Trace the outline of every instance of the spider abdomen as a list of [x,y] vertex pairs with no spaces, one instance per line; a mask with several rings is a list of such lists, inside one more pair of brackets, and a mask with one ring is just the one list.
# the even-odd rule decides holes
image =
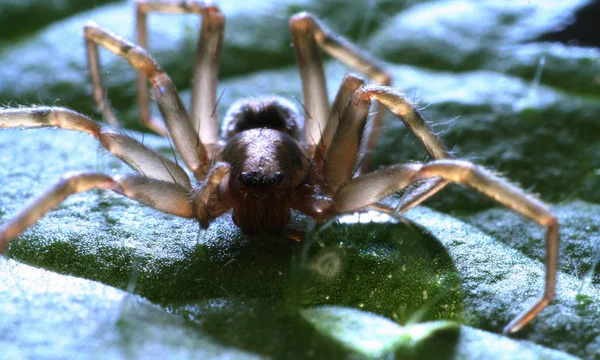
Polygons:
[[266,96],[266,97],[242,99],[234,103],[229,109],[224,119],[224,124],[223,131],[225,139],[229,139],[237,134],[250,129],[264,128],[268,128],[288,134],[296,139],[300,139],[300,131],[303,126],[303,121],[296,108],[291,102],[284,98],[276,96]]

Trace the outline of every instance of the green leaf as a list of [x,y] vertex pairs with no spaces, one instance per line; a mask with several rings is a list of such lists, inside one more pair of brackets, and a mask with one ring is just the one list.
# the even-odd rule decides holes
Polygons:
[[[308,9],[337,31],[385,61],[397,87],[421,103],[422,112],[455,155],[495,170],[550,203],[562,226],[557,299],[513,339],[497,334],[508,321],[542,294],[544,274],[543,229],[465,188],[450,187],[399,221],[375,214],[337,218],[330,226],[318,229],[301,245],[279,236],[246,238],[226,214],[213,223],[206,233],[199,234],[196,222],[166,215],[105,191],[74,195],[11,244],[8,258],[0,257],[0,326],[2,355],[43,358],[100,354],[108,358],[162,357],[399,358],[569,358],[573,355],[593,360],[599,355],[600,273],[598,266],[600,184],[598,50],[538,40],[586,6],[587,1],[510,3],[446,1],[290,1],[244,5],[226,0],[219,2],[227,17],[221,72],[219,114],[237,99],[267,92],[301,100],[300,82],[289,40],[287,18],[296,12]],[[0,102],[12,106],[36,104],[61,105],[100,117],[89,92],[81,27],[90,19],[130,39],[133,22],[131,4],[125,2],[66,12],[57,0],[41,10],[39,2],[31,1],[31,8],[0,4],[4,36],[0,52]],[[131,171],[86,135],[64,130],[0,130],[0,222],[5,222],[69,171],[100,171],[112,175]],[[188,88],[198,28],[197,16],[150,15],[150,50],[182,90]],[[123,59],[101,52],[106,93],[126,127],[140,130],[135,102],[135,73]],[[428,160],[423,149],[398,120],[388,114],[374,155],[373,168],[401,162]],[[346,68],[333,60],[326,63],[329,97],[333,98]],[[131,131],[131,135],[168,156],[172,154],[167,140]],[[312,221],[296,214],[291,227],[311,230]],[[135,290],[134,296],[115,288]]]

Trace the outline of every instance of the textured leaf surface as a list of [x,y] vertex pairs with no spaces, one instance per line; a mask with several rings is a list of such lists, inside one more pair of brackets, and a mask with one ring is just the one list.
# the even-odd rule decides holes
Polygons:
[[[300,100],[300,83],[289,40],[287,20],[295,11],[308,10],[386,62],[397,87],[421,104],[423,113],[454,154],[493,169],[549,202],[561,223],[561,255],[557,299],[514,339],[496,335],[512,317],[537,299],[543,289],[544,265],[543,229],[466,189],[454,186],[411,212],[403,222],[376,214],[344,217],[300,245],[278,236],[246,239],[225,214],[200,236],[196,223],[160,213],[108,192],[92,192],[73,196],[21,237],[0,261],[0,358],[50,358],[100,354],[107,358],[187,357],[370,358],[385,356],[413,358],[595,358],[600,354],[600,271],[597,265],[600,248],[600,184],[598,52],[593,49],[538,40],[567,21],[588,2],[514,2],[500,6],[491,1],[388,2],[290,0],[249,6],[233,1],[219,2],[227,17],[220,86],[220,115],[238,98],[269,92]],[[64,1],[0,4],[3,37],[0,49],[0,100],[4,105],[57,104],[97,116],[87,80],[81,27],[90,19],[131,39],[133,20],[131,3],[115,3],[88,8]],[[4,222],[69,171],[100,170],[110,175],[131,171],[86,135],[57,130],[5,130],[0,130],[0,221]],[[186,100],[199,19],[191,16],[151,15],[151,51],[176,82]],[[107,95],[126,126],[139,130],[135,100],[135,74],[122,59],[101,52]],[[387,116],[372,167],[413,160],[427,160],[423,150],[397,119]],[[331,99],[346,69],[332,60],[325,65]],[[131,134],[170,157],[169,143],[152,135]],[[310,230],[312,220],[296,215],[292,227]],[[136,296],[119,289],[134,289]]]

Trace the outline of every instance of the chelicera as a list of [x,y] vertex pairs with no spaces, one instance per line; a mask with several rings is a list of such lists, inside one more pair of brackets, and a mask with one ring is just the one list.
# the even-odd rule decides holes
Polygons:
[[[219,138],[219,124],[216,113],[218,67],[224,28],[224,17],[217,6],[197,1],[166,2],[137,0],[136,5],[138,46],[92,23],[84,27],[88,64],[92,80],[94,99],[115,128],[119,124],[105,103],[99,67],[98,45],[127,60],[140,74],[138,89],[142,121],[156,132],[169,137],[197,185],[193,185],[186,171],[175,162],[149,149],[134,139],[108,127],[103,127],[84,115],[59,107],[0,109],[0,127],[57,127],[86,132],[98,139],[103,146],[139,173],[115,178],[99,173],[83,173],[67,176],[0,229],[0,252],[5,251],[9,243],[47,212],[72,194],[97,188],[110,190],[169,214],[196,219],[202,227],[231,210],[233,220],[244,233],[251,235],[261,231],[286,233],[291,209],[295,209],[321,222],[336,215],[368,208],[401,213],[417,205],[452,182],[463,184],[474,189],[547,228],[546,288],[541,299],[505,327],[504,332],[513,333],[533,319],[554,298],[558,252],[558,221],[541,201],[486,170],[467,161],[453,159],[413,105],[390,85],[391,77],[378,62],[329,29],[309,13],[300,13],[290,18],[290,27],[303,87],[303,115],[290,101],[274,96],[242,100],[233,105],[225,117],[223,136]],[[149,12],[198,13],[203,19],[194,69],[191,118],[169,77],[145,49],[147,42],[146,16]],[[359,152],[368,153],[375,142],[382,115],[382,105],[398,117],[419,140],[434,160],[426,163],[417,162],[394,165],[369,173],[363,174],[364,165],[356,167]],[[328,100],[321,56],[321,49],[372,80],[370,84],[358,76],[346,74],[331,107]],[[411,189],[399,208],[392,209],[378,202],[410,185]],[[149,112],[148,80],[164,121],[153,118]],[[370,112],[374,114],[371,128],[366,124]]]

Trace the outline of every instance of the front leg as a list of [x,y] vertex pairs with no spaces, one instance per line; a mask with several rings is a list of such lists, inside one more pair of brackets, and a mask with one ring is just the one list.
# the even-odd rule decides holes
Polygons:
[[96,122],[82,114],[61,107],[35,107],[31,108],[0,109],[0,128],[23,128],[54,127],[85,132],[98,139],[105,148],[142,175],[159,180],[171,181],[191,189],[191,185],[188,175],[178,164],[147,148],[133,138],[123,134],[115,132],[110,129],[103,128]]
[[395,192],[406,189],[409,185],[424,179],[439,178],[445,181],[463,184],[477,191],[501,204],[547,228],[546,239],[546,268],[545,289],[543,295],[536,304],[513,319],[504,329],[504,333],[512,333],[516,332],[536,317],[549,303],[554,298],[557,272],[559,236],[559,224],[557,219],[543,202],[519,188],[496,176],[483,168],[466,161],[456,160],[440,160],[425,164],[416,163],[392,166],[373,173],[364,175],[349,181],[337,191],[333,198],[332,214],[356,211],[374,204]]
[[[414,104],[413,104],[395,89],[389,87],[372,85],[364,88],[364,90],[372,99],[376,100],[387,108],[402,121],[409,130],[421,143],[434,160],[447,159],[452,157],[442,142],[423,118]],[[438,177],[429,179],[424,183],[413,189],[408,192],[397,210],[400,213],[408,210],[416,206],[426,199],[445,187],[449,183],[442,178]]]
[[231,167],[228,163],[220,162],[215,164],[207,176],[205,181],[196,189],[193,198],[193,204],[194,216],[203,228],[207,228],[210,221],[221,215],[232,208],[232,200],[229,194],[228,187],[228,181]]
[[95,173],[80,173],[66,176],[50,189],[0,228],[0,254],[4,252],[12,240],[16,238],[48,212],[66,199],[71,195],[95,189],[101,189],[110,190],[138,201],[163,212],[187,218],[192,218],[194,214],[190,199],[190,193],[188,189],[180,185],[136,175],[130,175],[120,178],[113,178],[103,174]]
[[[356,90],[343,112],[332,137],[330,145],[327,149],[323,171],[326,182],[332,189],[336,189],[353,176],[352,170],[356,161],[367,118],[372,101],[376,101],[382,104],[398,117],[423,145],[428,153],[435,159],[443,159],[451,157],[445,147],[422,117],[414,105],[394,89],[386,86],[364,86]],[[423,194],[432,194],[445,186],[448,182],[438,178],[430,181],[410,193],[409,198],[402,205],[399,211],[404,211],[418,204]]]
[[423,167],[415,179],[423,178],[440,177],[453,182],[465,184],[501,204],[547,228],[546,239],[546,267],[545,290],[543,296],[531,307],[516,317],[503,329],[503,333],[515,333],[537,316],[550,302],[554,298],[557,272],[559,239],[559,224],[555,215],[551,213],[547,206],[535,197],[525,192],[521,189],[492,174],[484,169],[466,161],[452,160],[445,160],[429,163]]

